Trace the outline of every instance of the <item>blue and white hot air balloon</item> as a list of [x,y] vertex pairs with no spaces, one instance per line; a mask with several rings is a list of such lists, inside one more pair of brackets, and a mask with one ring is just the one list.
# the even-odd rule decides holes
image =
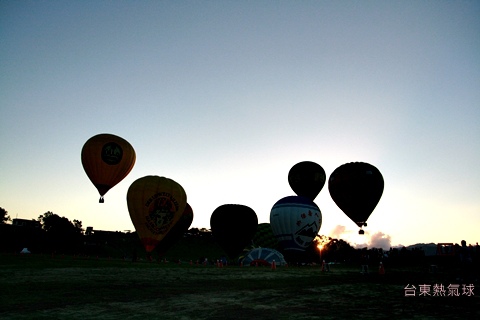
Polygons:
[[270,217],[270,222],[273,233],[276,237],[281,247],[285,250],[305,251],[317,235],[320,229],[322,222],[322,217],[321,212],[317,205],[309,198],[298,196],[289,196],[281,199],[275,203],[271,210]]

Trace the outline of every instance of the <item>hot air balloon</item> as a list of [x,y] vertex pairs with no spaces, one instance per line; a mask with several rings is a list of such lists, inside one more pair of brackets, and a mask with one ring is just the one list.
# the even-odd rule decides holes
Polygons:
[[[378,169],[371,164],[359,162],[351,162],[343,165],[334,170],[329,179],[328,185],[330,194],[332,198],[339,208],[354,222],[361,228],[366,225],[367,220],[379,201],[382,195],[384,187],[384,181],[382,175]],[[361,229],[358,234],[362,234],[365,232]]]
[[318,164],[314,162],[308,161],[304,161],[296,164],[290,169],[288,176],[288,181],[290,186],[295,193],[299,196],[306,197],[313,201],[319,193],[323,187],[325,183],[326,177],[324,169]]
[[165,177],[153,176],[145,176],[134,181],[129,188],[127,194],[127,203],[130,216],[139,237],[147,252],[150,253],[159,244],[181,217],[185,210],[187,203],[187,196],[182,186],[173,180]]
[[270,222],[273,233],[276,237],[281,247],[285,250],[303,251],[307,248],[317,235],[320,229],[322,221],[321,211],[313,201],[308,198],[299,196],[288,196],[277,201],[271,209],[270,218]]
[[104,202],[104,195],[113,187],[126,177],[133,167],[135,163],[136,157],[135,151],[129,142],[120,137],[110,134],[100,134],[90,138],[84,145],[81,152],[81,158],[82,164],[87,175],[98,191],[100,195],[100,203]]
[[276,248],[278,244],[278,242],[272,231],[272,229],[270,223],[262,223],[258,224],[256,232],[252,240],[253,241],[253,245],[257,247],[272,248]]
[[269,248],[255,248],[248,252],[242,260],[242,266],[255,266],[259,265],[264,266],[271,266],[274,260],[277,266],[283,266],[287,264],[284,258],[283,254],[276,250]]
[[175,225],[171,229],[167,234],[156,247],[159,257],[163,256],[167,251],[181,239],[184,234],[189,228],[193,221],[193,211],[190,205],[187,203],[182,215]]
[[215,209],[210,218],[210,224],[213,236],[215,240],[230,258],[234,258],[241,253],[244,248],[249,245],[257,229],[258,221],[256,213],[249,206],[234,204],[224,204]]

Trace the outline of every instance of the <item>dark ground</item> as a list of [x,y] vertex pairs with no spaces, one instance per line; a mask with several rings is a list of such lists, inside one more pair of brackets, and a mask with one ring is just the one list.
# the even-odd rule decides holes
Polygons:
[[[251,267],[229,266],[221,268],[214,265],[197,265],[193,262],[150,262],[143,260],[133,263],[129,260],[70,256],[0,254],[0,319],[249,319],[253,318],[270,319],[480,319],[480,287],[475,283],[472,295],[462,295],[462,282],[457,283],[441,270],[435,273],[410,267],[386,269],[385,275],[379,275],[377,266],[371,266],[372,273],[362,276],[359,267],[346,265],[333,265],[330,272],[322,272],[320,266],[278,267],[274,270],[268,267]],[[460,284],[459,296],[449,296],[449,284]],[[446,296],[436,296],[435,285],[444,285]],[[430,285],[429,295],[421,296],[420,285]],[[415,296],[405,296],[411,292],[404,288],[408,285],[416,287]]]

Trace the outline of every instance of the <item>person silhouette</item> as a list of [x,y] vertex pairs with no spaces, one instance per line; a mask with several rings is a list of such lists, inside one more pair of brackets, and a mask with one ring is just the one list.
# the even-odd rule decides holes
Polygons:
[[467,241],[463,240],[462,239],[461,244],[459,257],[460,261],[460,265],[461,273],[460,271],[461,276],[461,280],[465,282],[471,282],[472,272],[472,266],[473,262],[471,253],[469,247],[467,247],[466,242]]

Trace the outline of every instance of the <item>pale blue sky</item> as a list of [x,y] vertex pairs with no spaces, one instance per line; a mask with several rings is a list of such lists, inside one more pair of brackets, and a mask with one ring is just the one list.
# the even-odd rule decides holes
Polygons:
[[[0,205],[13,217],[32,219],[47,211],[82,221],[83,225],[106,230],[133,230],[126,204],[126,191],[133,181],[145,175],[168,176],[183,185],[194,212],[193,227],[209,227],[210,214],[223,203],[241,203],[254,209],[260,222],[268,222],[271,207],[280,198],[293,194],[286,177],[294,163],[306,160],[318,162],[329,176],[337,166],[358,160],[371,163],[381,170],[385,180],[384,195],[369,220],[367,237],[356,236],[358,228],[334,205],[326,185],[316,200],[324,219],[320,233],[327,235],[343,230],[338,236],[355,243],[369,242],[374,233],[382,232],[392,245],[425,242],[480,242],[480,35],[480,3],[476,1],[75,1],[1,1],[0,14]],[[137,151],[137,163],[128,177],[107,193],[104,204],[98,204],[97,192],[84,173],[79,156],[85,140],[99,133],[112,133],[127,139]]]

